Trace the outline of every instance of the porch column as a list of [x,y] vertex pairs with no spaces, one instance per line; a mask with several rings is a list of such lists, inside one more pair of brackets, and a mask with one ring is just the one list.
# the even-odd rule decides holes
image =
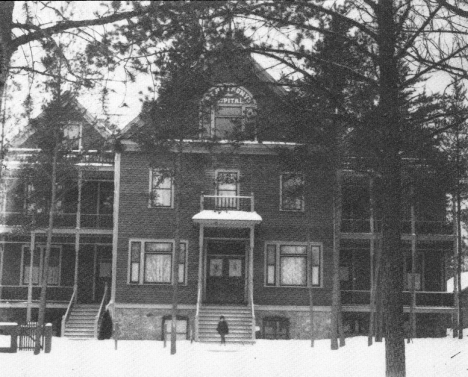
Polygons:
[[31,314],[33,286],[33,280],[32,282],[33,274],[33,267],[35,248],[35,235],[36,235],[34,231],[31,232],[30,243],[30,258],[29,275],[28,288],[27,307],[27,311],[26,315],[27,317],[26,321],[31,323]]
[[78,188],[77,209],[76,216],[75,239],[75,261],[74,280],[74,284],[75,302],[77,301],[78,295],[78,283],[79,261],[80,238],[81,218],[81,211],[82,189],[82,182],[83,174],[81,168],[78,173]]
[[3,236],[1,237],[0,254],[0,300],[1,302],[2,292],[2,281],[3,277],[4,261],[4,257],[5,241],[5,237]]
[[199,313],[203,298],[203,272],[204,250],[204,225],[200,223],[199,234],[199,255],[198,278],[198,284],[197,299],[197,303],[194,329],[195,327],[195,339],[198,343],[199,339],[199,328],[198,324],[199,320]]
[[120,192],[121,158],[121,153],[116,153],[115,157],[114,170],[114,192],[113,215],[113,232],[112,255],[112,273],[111,294],[111,298],[108,307],[111,313],[111,317],[115,319],[115,301],[116,297],[117,273],[117,263],[118,241],[119,210]]
[[253,268],[253,261],[254,239],[254,226],[250,226],[250,234],[249,253],[248,258],[249,262],[248,275],[249,299],[249,303],[251,304],[253,309],[253,306],[253,275],[254,275]]
[[204,250],[204,225],[200,223],[199,236],[199,258],[198,279],[198,303],[200,306],[203,299],[203,272]]
[[248,279],[249,293],[249,301],[251,309],[252,321],[252,341],[256,342],[255,341],[255,329],[256,323],[254,307],[253,286],[253,273],[254,275],[253,266],[253,262],[254,240],[254,231],[255,227],[253,224],[250,228],[250,232],[249,263]]

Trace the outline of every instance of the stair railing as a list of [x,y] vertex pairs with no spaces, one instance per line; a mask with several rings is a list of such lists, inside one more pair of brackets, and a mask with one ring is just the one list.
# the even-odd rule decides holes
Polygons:
[[65,314],[62,318],[61,335],[63,337],[65,333],[66,322],[67,322],[71,314],[73,306],[76,302],[77,292],[77,288],[75,285],[74,287],[72,295],[72,296],[68,305],[67,310]]
[[97,339],[98,337],[98,333],[101,323],[101,322],[105,307],[108,296],[108,284],[106,281],[104,292],[98,312],[96,315],[95,319],[94,328],[94,338]]
[[202,284],[198,284],[197,302],[195,320],[195,341],[199,341],[199,317],[201,304],[202,296]]

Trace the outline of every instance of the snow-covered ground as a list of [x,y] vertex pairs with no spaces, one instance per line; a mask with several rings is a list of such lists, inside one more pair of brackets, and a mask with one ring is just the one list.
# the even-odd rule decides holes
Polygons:
[[[255,345],[227,345],[191,343],[187,341],[179,341],[176,355],[171,356],[169,342],[166,349],[161,341],[119,341],[117,351],[112,340],[99,341],[95,340],[76,341],[59,338],[53,338],[51,353],[34,356],[32,352],[22,351],[15,354],[0,353],[0,376],[5,377],[27,376],[36,377],[111,377],[153,376],[196,377],[237,377],[250,376],[259,377],[316,376],[320,377],[335,376],[346,376],[373,377],[385,375],[384,350],[384,343],[378,343],[368,348],[366,337],[347,338],[346,346],[337,351],[330,351],[330,340],[316,341],[314,349],[310,347],[310,342],[298,340],[280,341],[258,340]],[[412,377],[468,376],[468,339],[459,340],[447,337],[440,339],[417,339],[406,347],[407,361],[407,376]]]

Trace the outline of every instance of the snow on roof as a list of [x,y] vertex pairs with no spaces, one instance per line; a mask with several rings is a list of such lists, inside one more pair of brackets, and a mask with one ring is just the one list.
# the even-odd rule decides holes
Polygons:
[[[468,288],[468,272],[462,272],[461,275],[461,286],[462,290],[464,290]],[[453,277],[447,280],[446,292],[453,292],[454,286],[453,288],[453,284],[454,278]]]
[[238,223],[240,225],[246,223],[250,225],[258,224],[262,221],[262,217],[254,211],[252,212],[232,210],[223,211],[207,210],[203,210],[192,217],[193,221],[199,223],[210,225],[234,224]]

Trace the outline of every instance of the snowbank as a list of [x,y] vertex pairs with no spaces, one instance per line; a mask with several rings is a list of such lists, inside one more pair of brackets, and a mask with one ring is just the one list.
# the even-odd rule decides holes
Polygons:
[[[170,347],[164,348],[161,341],[118,341],[118,351],[114,350],[114,344],[112,340],[102,341],[93,340],[79,341],[53,337],[52,353],[35,356],[30,352],[21,351],[16,354],[0,354],[1,376],[10,377],[69,377],[138,377],[150,376],[165,377],[209,377],[252,376],[257,377],[344,376],[373,377],[385,375],[384,352],[384,343],[378,343],[368,348],[366,337],[347,338],[347,345],[337,351],[330,351],[330,340],[316,341],[315,347],[311,349],[309,341],[294,340],[286,341],[276,341],[260,340],[254,345],[229,345],[191,343],[187,341],[179,341],[176,355],[170,356]],[[407,346],[407,377],[468,376],[468,339],[459,340],[448,337],[436,339],[417,339]]]

